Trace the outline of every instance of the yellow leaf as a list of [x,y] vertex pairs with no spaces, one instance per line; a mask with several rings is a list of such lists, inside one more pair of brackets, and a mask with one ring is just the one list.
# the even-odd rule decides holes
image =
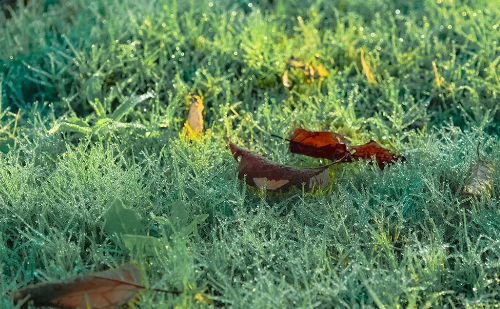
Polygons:
[[304,68],[303,68],[305,76],[305,81],[308,83],[312,82],[311,81],[314,77],[314,67],[312,65],[306,64]]
[[324,67],[319,65],[317,66],[306,64],[303,69],[304,70],[305,78],[306,82],[310,83],[313,79],[317,79],[322,77],[326,77],[328,74],[325,68]]
[[287,68],[284,73],[282,79],[283,85],[288,88],[292,86],[291,85],[289,79],[289,71]]
[[326,77],[328,74],[326,70],[323,66],[319,65],[314,67],[315,71],[314,79],[315,78]]
[[297,59],[293,56],[291,56],[287,62],[287,69],[292,68],[302,68],[304,67],[304,63],[303,63]]
[[290,69],[294,68],[302,70],[304,75],[304,79],[306,83],[311,83],[313,79],[316,79],[328,76],[327,70],[323,66],[319,65],[316,66],[311,64],[305,64],[292,56],[287,62],[285,71],[282,78],[283,85],[288,88],[291,87],[290,76],[289,78]]
[[364,51],[361,47],[360,51],[361,55],[361,64],[366,77],[369,83],[373,85],[377,85],[377,83],[371,70],[369,66],[364,57]]
[[442,78],[439,74],[435,60],[434,62],[433,60],[432,64],[435,77],[435,80],[437,88],[440,88],[442,84]]
[[203,131],[203,117],[202,112],[204,108],[203,101],[200,96],[194,94],[190,94],[189,99],[190,105],[191,103],[187,121],[186,122],[186,128],[190,134],[195,136],[201,134]]

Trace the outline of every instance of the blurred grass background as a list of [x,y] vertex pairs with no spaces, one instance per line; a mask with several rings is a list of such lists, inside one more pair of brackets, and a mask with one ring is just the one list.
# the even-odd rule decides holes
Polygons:
[[[11,292],[25,284],[63,278],[115,266],[130,260],[141,264],[148,286],[186,291],[178,297],[145,292],[136,307],[318,308],[430,308],[493,308],[500,303],[500,244],[499,175],[495,173],[492,193],[479,199],[464,197],[461,192],[476,161],[478,144],[482,158],[500,164],[499,122],[500,2],[494,1],[289,0],[235,1],[116,0],[106,1],[72,0],[31,0],[26,6],[20,3],[0,13],[0,281],[0,308],[13,308]],[[283,194],[265,194],[238,183],[236,165],[221,137],[228,134],[234,142],[281,163],[305,166],[321,164],[316,160],[288,154],[287,145],[269,135],[287,136],[299,125],[311,130],[328,130],[345,134],[358,143],[373,139],[409,159],[379,172],[378,167],[361,163],[332,167],[332,183],[324,192],[308,193],[298,190]],[[325,66],[329,76],[309,83],[297,79],[290,89],[283,87],[281,77],[291,55],[307,63]],[[189,108],[186,98],[190,92],[203,95],[205,106],[205,135],[192,142],[181,135]],[[139,218],[124,231],[115,230],[111,221],[121,216]],[[205,290],[206,299],[192,297],[198,290]],[[118,212],[117,199],[126,210]]]

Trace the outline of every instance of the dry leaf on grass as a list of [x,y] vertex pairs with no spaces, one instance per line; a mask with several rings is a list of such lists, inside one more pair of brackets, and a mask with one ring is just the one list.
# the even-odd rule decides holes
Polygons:
[[491,195],[493,177],[496,170],[495,166],[492,163],[485,160],[480,157],[479,148],[479,144],[477,151],[478,159],[477,163],[473,166],[471,174],[464,187],[462,191],[463,194],[473,196],[478,198],[484,195]]
[[[134,263],[127,263],[120,267],[99,272],[84,276],[65,279],[60,281],[46,282],[41,283],[24,287],[14,292],[14,304],[22,303],[21,308],[27,309],[30,302],[35,306],[49,306],[58,308],[73,309],[81,308],[104,309],[115,309],[132,304],[138,298],[140,290],[145,288],[142,284],[142,274],[140,269]],[[173,291],[158,289],[150,289],[155,291],[173,294],[180,294],[180,291]]]
[[[380,169],[383,170],[386,164],[391,164],[399,160],[405,161],[405,157],[397,155],[393,153],[389,150],[381,146],[373,140],[369,140],[371,141],[362,145],[349,147],[350,157],[354,160],[358,160],[362,159],[367,160],[371,159],[372,156],[375,156],[375,159]],[[345,161],[350,163],[352,161]]]
[[435,81],[437,88],[439,88],[441,87],[443,83],[443,79],[440,75],[438,71],[436,62],[434,60],[432,63],[434,73]]
[[26,299],[21,308],[27,308],[28,303],[31,302],[36,306],[50,306],[60,308],[76,308],[111,309],[118,308],[131,303],[138,297],[140,289],[143,289],[142,282],[142,275],[140,269],[134,264],[130,263],[117,268],[95,273],[90,275],[58,281],[41,283],[24,287],[14,293],[14,300],[16,304]]
[[301,154],[317,158],[325,158],[334,161],[345,158],[347,154],[347,150],[346,139],[340,134],[329,132],[318,132],[310,131],[300,128],[294,130],[292,137],[289,141],[289,149],[291,153]]
[[271,191],[284,191],[294,187],[301,188],[305,183],[305,190],[311,190],[319,188],[323,189],[328,185],[330,178],[328,170],[329,165],[310,168],[300,168],[288,166],[276,163],[235,145],[226,137],[226,143],[236,160],[241,157],[238,170],[238,178],[245,179],[247,184]]
[[201,134],[203,131],[203,116],[202,112],[204,109],[203,100],[200,96],[193,94],[189,94],[188,100],[190,103],[190,108],[187,120],[185,125],[187,129],[191,136],[195,136]]
[[289,73],[292,68],[297,68],[302,70],[304,75],[304,79],[307,83],[311,83],[313,79],[318,79],[322,77],[326,77],[328,75],[327,71],[323,66],[319,65],[305,64],[292,56],[287,62],[285,70],[282,79],[283,85],[289,89],[292,85],[290,78]]
[[352,162],[355,160],[369,160],[374,156],[379,167],[383,170],[386,164],[390,164],[400,160],[405,161],[404,157],[393,153],[389,150],[381,146],[373,140],[365,144],[356,146],[351,146],[346,138],[340,134],[332,132],[326,132],[310,131],[300,128],[294,130],[292,137],[289,141],[290,143],[289,148],[291,153],[306,155],[311,157],[328,159],[334,161],[339,160],[342,162]]
[[361,47],[360,52],[361,64],[366,77],[369,83],[373,85],[377,85],[377,81],[376,81],[373,73],[368,63],[366,62],[365,57],[365,53],[363,49]]

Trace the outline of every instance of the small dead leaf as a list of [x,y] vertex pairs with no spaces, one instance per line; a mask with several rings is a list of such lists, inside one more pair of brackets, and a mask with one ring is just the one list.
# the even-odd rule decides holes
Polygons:
[[317,79],[328,76],[328,74],[326,70],[323,66],[319,65],[316,66],[311,64],[305,64],[292,56],[287,62],[285,71],[282,78],[283,84],[287,88],[291,87],[291,84],[289,74],[290,69],[295,68],[301,69],[304,75],[304,79],[307,83],[311,83],[313,79]]
[[342,159],[348,155],[346,143],[346,139],[342,135],[331,132],[320,132],[308,131],[302,128],[298,128],[294,130],[289,146],[289,149],[291,153],[301,154],[317,158],[325,158],[334,161]]
[[284,86],[288,88],[292,86],[291,85],[289,79],[289,71],[290,70],[286,69],[283,75],[282,80]]
[[318,66],[314,66],[314,70],[315,69],[313,77],[316,79],[321,77],[325,77],[328,76],[328,72],[327,72],[326,68],[320,65],[316,65]]
[[[373,140],[367,143],[362,145],[349,147],[349,151],[351,154],[350,158],[354,160],[358,160],[362,159],[366,160],[371,159],[372,156],[375,156],[376,161],[380,169],[383,170],[386,164],[391,164],[395,162],[400,159],[400,160],[404,161],[406,157],[396,155],[389,150],[381,146]],[[345,162],[350,162],[353,160],[348,160]]]
[[293,56],[291,56],[287,62],[286,69],[295,68],[304,68],[304,63],[297,59]]
[[478,145],[477,156],[478,154],[478,159],[477,163],[473,166],[471,174],[464,187],[462,191],[463,194],[476,197],[478,198],[484,195],[491,196],[492,186],[492,182],[494,174],[496,170],[495,166],[490,162],[488,162],[480,157],[479,147]]
[[90,275],[58,281],[41,283],[27,286],[14,292],[14,303],[25,301],[20,308],[27,308],[30,301],[35,306],[49,306],[59,308],[81,308],[108,309],[119,308],[133,302],[139,295],[139,291],[144,288],[142,285],[142,275],[140,269],[134,264],[130,263],[117,268],[95,273]]
[[311,168],[300,168],[283,165],[268,160],[263,157],[235,145],[226,138],[225,138],[227,146],[231,151],[236,160],[241,157],[238,170],[238,175],[239,179],[245,179],[247,184],[271,191],[285,191],[295,186],[301,188],[304,182],[306,190],[311,190],[319,188],[323,189],[328,185],[330,177],[327,169],[330,165]]
[[381,146],[373,140],[363,145],[353,146],[349,145],[349,141],[345,137],[340,134],[331,132],[321,132],[309,131],[298,127],[294,132],[290,141],[289,149],[291,153],[295,153],[317,158],[323,158],[342,163],[352,162],[359,159],[369,160],[374,155],[379,167],[383,170],[386,164],[391,164],[398,160],[406,160],[403,156],[396,155],[389,150]]
[[369,83],[373,85],[377,85],[377,81],[376,81],[374,76],[372,72],[370,67],[366,61],[364,56],[365,54],[363,49],[361,47],[360,51],[361,57],[360,55],[361,60],[361,64],[366,77]]
[[304,66],[305,80],[308,83],[312,82],[313,79],[317,79],[322,77],[326,77],[328,75],[326,69],[322,66],[315,66],[308,64]]
[[[140,289],[146,289],[142,284],[142,273],[135,263],[127,263],[120,267],[99,272],[84,276],[70,278],[63,280],[49,282],[45,282],[26,286],[14,292],[14,302],[16,305],[21,304],[20,309],[27,309],[30,303],[37,307],[48,306],[57,308],[72,309],[90,308],[95,309],[117,309],[134,303],[139,296]],[[177,295],[182,293],[181,291],[157,289],[153,288],[149,290]]]
[[442,78],[439,73],[437,67],[437,65],[435,61],[433,61],[432,64],[435,77],[435,81],[437,88],[440,88],[442,85]]
[[203,118],[202,111],[204,110],[203,99],[199,96],[194,94],[190,94],[189,99],[190,104],[190,108],[187,121],[186,122],[186,126],[190,134],[194,136],[201,134],[203,131]]

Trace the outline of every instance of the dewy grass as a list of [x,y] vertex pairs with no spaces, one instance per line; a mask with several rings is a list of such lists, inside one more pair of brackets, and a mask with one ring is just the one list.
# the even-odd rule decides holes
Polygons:
[[[274,1],[98,1],[74,0],[61,2],[45,0],[12,9],[9,20],[0,16],[0,151],[0,308],[14,308],[11,292],[27,284],[84,274],[131,261],[138,263],[144,271],[146,287],[183,290],[179,297],[146,291],[135,307],[336,308],[438,308],[486,308],[500,305],[500,242],[499,173],[494,174],[492,195],[474,199],[460,194],[477,159],[477,145],[483,158],[500,167],[498,84],[500,9],[495,1],[423,1],[419,2],[375,0],[353,1],[308,0]],[[278,162],[299,166],[320,165],[316,159],[290,155],[284,142],[270,135],[288,136],[299,125],[312,130],[331,130],[349,136],[354,145],[373,139],[408,159],[380,172],[377,166],[361,162],[331,167],[332,184],[321,192],[267,193],[242,185],[237,178],[237,166],[221,138],[227,134],[234,142]],[[124,237],[106,232],[106,214],[117,198],[141,219],[141,234]],[[309,84],[299,80],[288,90],[280,80],[291,55],[304,62],[325,67],[329,75]],[[188,113],[187,94],[202,94],[205,107],[205,134],[192,142],[180,134]],[[62,122],[86,127],[82,132],[49,130]],[[147,93],[153,96],[120,113],[130,99]],[[122,125],[102,118],[119,112]],[[365,71],[370,71],[375,82],[368,82]],[[204,289],[204,297],[193,296]]]

